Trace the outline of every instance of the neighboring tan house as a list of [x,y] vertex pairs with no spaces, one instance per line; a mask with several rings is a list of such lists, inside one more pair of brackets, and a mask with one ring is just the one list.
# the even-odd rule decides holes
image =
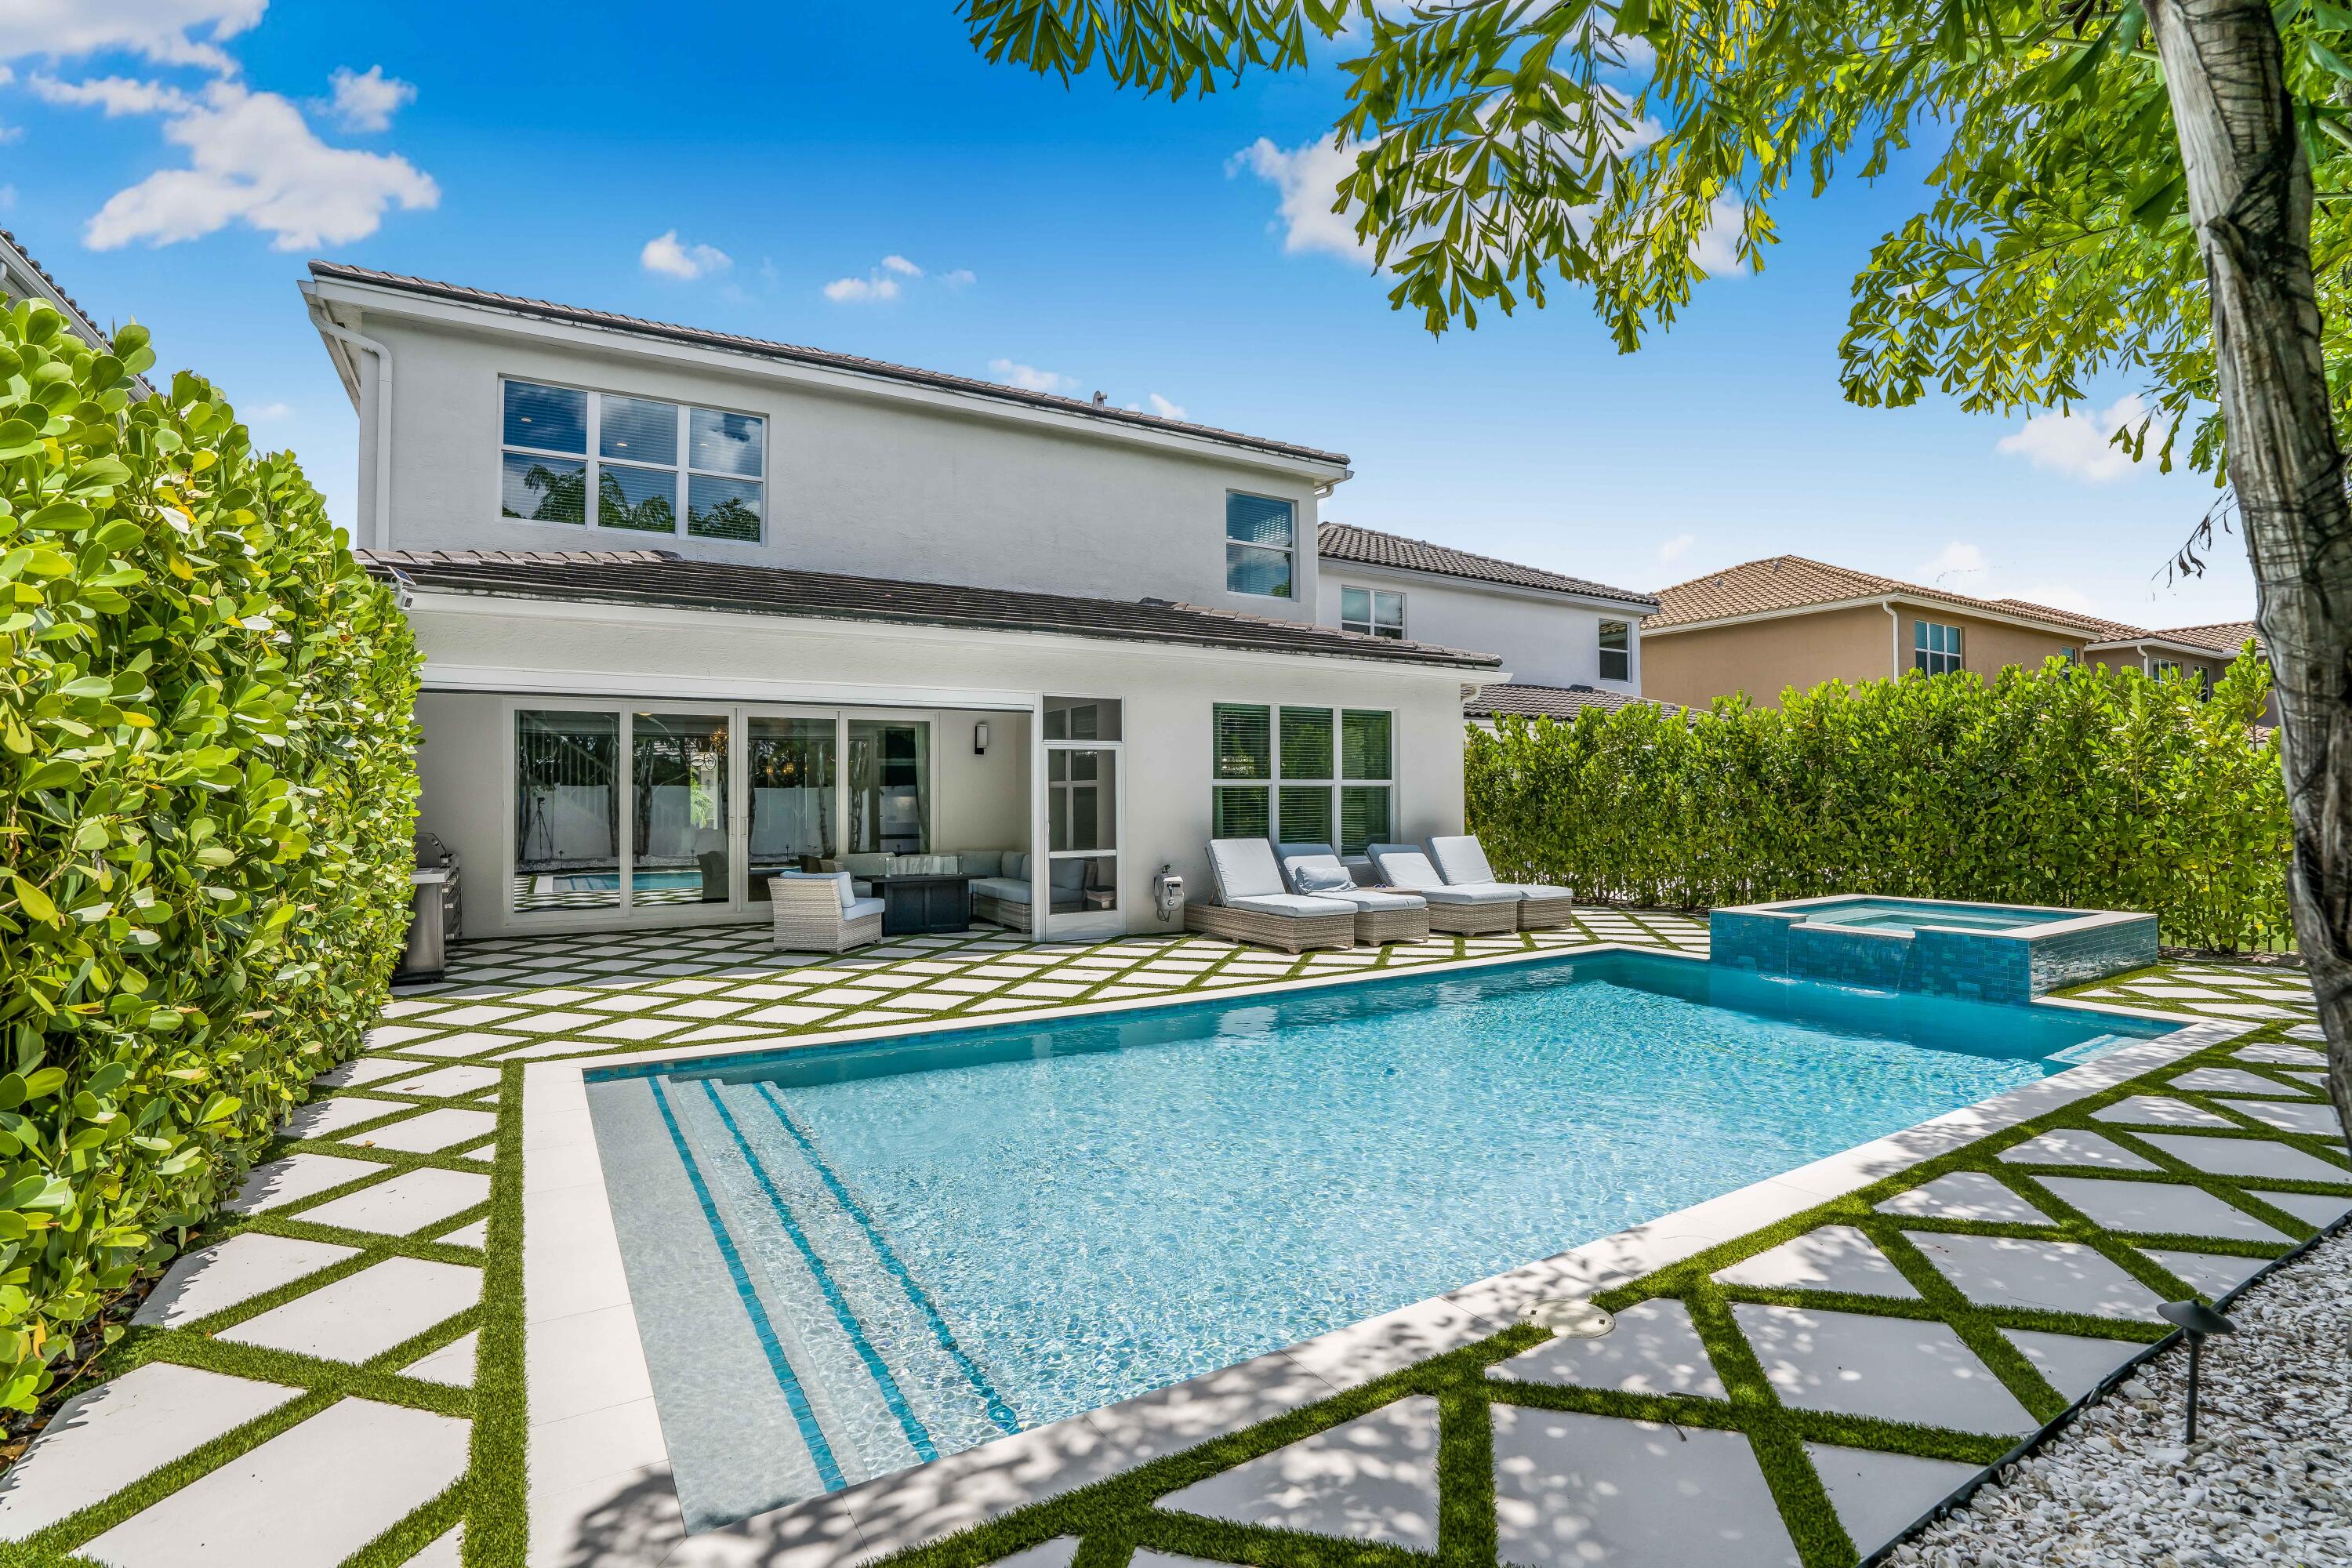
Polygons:
[[1660,610],[1643,624],[1644,697],[1702,708],[1717,697],[1743,692],[1758,704],[1775,704],[1787,689],[1807,689],[1833,679],[1854,682],[1884,679],[1915,669],[1936,675],[1966,668],[1989,676],[2010,665],[2039,666],[2049,658],[2136,667],[2151,675],[2176,665],[2192,679],[2216,679],[2236,651],[2231,635],[2251,627],[2231,626],[2151,631],[2013,598],[1988,600],[1787,555],[1740,564],[1658,591]]
[[1570,718],[1584,705],[1620,706],[1643,692],[1642,617],[1658,610],[1658,601],[1647,595],[1411,538],[1327,521],[1319,531],[1321,563],[1317,619],[1351,630],[1490,651],[1499,656],[1508,680],[1482,687],[1465,702],[1465,716],[1479,721],[1503,712]]
[[1205,843],[1216,836],[1331,840],[1350,855],[1370,841],[1462,832],[1465,693],[1503,678],[1498,658],[1433,638],[1444,574],[1405,569],[1412,636],[1319,622],[1318,505],[1350,472],[1340,454],[935,372],[317,261],[302,293],[360,419],[359,554],[398,590],[425,653],[421,823],[465,860],[467,935],[762,920],[773,871],[859,856],[956,855],[988,863],[1047,937],[1169,929],[1155,899],[1163,866],[1211,897]]

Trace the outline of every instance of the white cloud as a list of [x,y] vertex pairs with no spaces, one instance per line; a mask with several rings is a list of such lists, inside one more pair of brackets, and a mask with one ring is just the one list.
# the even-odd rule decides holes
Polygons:
[[107,118],[162,112],[185,113],[194,107],[194,100],[179,89],[163,83],[116,76],[69,82],[37,72],[27,79],[27,86],[35,95],[51,105],[100,108]]
[[1988,562],[1980,547],[1966,542],[1953,541],[1920,569],[1924,576],[1929,584],[1958,588],[1962,585],[1943,584],[1943,579],[1951,576],[1979,576],[1988,571]]
[[1696,536],[1689,532],[1684,532],[1665,541],[1659,546],[1658,556],[1661,562],[1673,562],[1686,553],[1696,542]]
[[436,206],[440,192],[433,180],[398,155],[333,148],[320,140],[293,103],[275,93],[254,92],[235,80],[220,79],[205,89],[200,98],[172,108],[163,134],[188,153],[189,167],[159,171],[109,199],[86,226],[85,244],[109,250],[138,240],[157,247],[202,237],[238,221],[270,236],[274,249],[297,250],[354,241],[376,231],[388,206],[418,209]]
[[268,0],[9,0],[0,6],[0,58],[45,57],[58,59],[108,50],[126,51],[162,64],[200,67],[230,75],[238,68],[220,46],[259,22]]
[[1743,207],[1739,199],[1727,194],[1717,195],[1710,205],[1707,220],[1692,242],[1691,258],[1712,277],[1737,275],[1746,270],[1736,249],[1743,226]]
[[1176,404],[1155,392],[1148,395],[1148,400],[1153,413],[1163,418],[1174,420],[1182,420],[1186,418],[1186,410],[1182,405]]
[[685,245],[679,240],[677,229],[673,228],[646,242],[640,251],[640,265],[649,272],[689,281],[725,270],[731,266],[731,259],[725,252],[706,244]]
[[902,291],[900,284],[894,279],[877,274],[865,278],[846,277],[835,279],[824,285],[822,291],[828,300],[837,303],[860,303],[884,301],[897,299]]
[[415,98],[417,89],[408,81],[384,77],[381,64],[362,74],[341,66],[331,74],[332,110],[343,128],[359,132],[379,132],[388,129],[394,112]]
[[245,415],[247,423],[272,422],[288,417],[292,412],[290,405],[283,401],[274,401]]
[[893,254],[885,257],[879,265],[883,270],[907,277],[920,278],[923,274],[923,268],[903,256]]
[[990,370],[998,380],[1025,390],[1043,393],[1055,393],[1074,390],[1077,384],[1075,378],[1003,358],[990,361]]
[[939,281],[951,291],[957,291],[976,282],[976,275],[969,268],[958,268],[942,275]]
[[2131,475],[2136,465],[2129,452],[2111,443],[2109,437],[2121,426],[2137,427],[2149,414],[2140,395],[2129,394],[2103,410],[2087,416],[2069,412],[2032,416],[2020,427],[1998,441],[1997,452],[2022,457],[2034,467],[2088,482],[2104,483]]
[[1262,136],[1227,161],[1228,177],[1245,171],[1274,185],[1278,193],[1278,218],[1275,226],[1282,231],[1286,253],[1318,251],[1351,258],[1369,258],[1373,251],[1355,233],[1353,211],[1333,212],[1339,182],[1356,169],[1357,150],[1318,140],[1286,151]]

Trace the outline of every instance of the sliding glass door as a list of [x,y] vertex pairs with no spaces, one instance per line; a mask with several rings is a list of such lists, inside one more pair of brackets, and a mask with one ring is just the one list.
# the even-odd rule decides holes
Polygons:
[[926,853],[932,847],[934,721],[930,715],[824,710],[578,703],[562,707],[517,704],[512,712],[512,912],[533,915],[621,910],[676,912],[681,905],[750,910],[769,901],[769,879],[781,870],[814,869],[852,855]]

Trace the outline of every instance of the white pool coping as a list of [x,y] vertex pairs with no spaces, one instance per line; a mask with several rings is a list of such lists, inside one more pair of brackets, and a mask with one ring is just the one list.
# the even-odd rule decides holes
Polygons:
[[[841,1568],[898,1552],[1321,1400],[1510,1328],[1535,1301],[1608,1290],[2260,1026],[2209,1018],[1719,1196],[1452,1291],[1199,1377],[690,1537],[683,1530],[588,1107],[585,1075],[599,1068],[738,1056],[1265,995],[1421,975],[1623,952],[1706,961],[1632,943],[1609,942],[1244,986],[949,1020],[532,1063],[523,1072],[524,1283],[529,1459],[529,1563],[535,1568]],[[2162,1021],[2182,1015],[2072,1000],[2035,1004]]]

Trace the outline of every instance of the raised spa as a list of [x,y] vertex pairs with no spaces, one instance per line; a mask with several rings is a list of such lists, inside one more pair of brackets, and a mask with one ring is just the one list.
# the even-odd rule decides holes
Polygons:
[[2158,958],[2158,923],[2154,915],[1858,895],[1842,895],[1716,910],[1711,916],[1711,950],[1715,963],[1764,973],[1843,984],[2008,1003],[2025,1003],[2048,992],[2154,963]]

